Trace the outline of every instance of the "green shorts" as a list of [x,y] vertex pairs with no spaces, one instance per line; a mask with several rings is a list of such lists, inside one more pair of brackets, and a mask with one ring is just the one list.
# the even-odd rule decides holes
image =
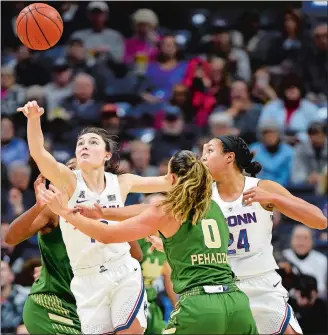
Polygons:
[[23,313],[23,320],[27,329],[30,334],[81,334],[81,331],[79,319],[76,313],[76,307],[58,298],[57,295],[40,293],[31,295],[26,300]]
[[162,311],[155,301],[151,301],[153,302],[149,302],[148,307],[147,328],[144,334],[146,335],[161,334],[162,334],[164,329],[165,329],[166,323],[165,323]]
[[214,287],[220,287],[225,290],[220,293],[205,293],[204,287],[197,287],[182,293],[176,307],[172,312],[164,334],[254,334],[258,334],[255,322],[250,309],[248,297],[233,284],[229,285],[219,285]]

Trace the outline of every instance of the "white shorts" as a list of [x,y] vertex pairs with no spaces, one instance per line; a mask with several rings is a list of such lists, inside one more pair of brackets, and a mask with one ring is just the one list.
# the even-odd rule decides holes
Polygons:
[[146,293],[144,289],[143,279],[139,263],[129,255],[116,261],[111,261],[100,266],[74,271],[74,276],[71,285],[71,290],[76,298],[77,311],[81,324],[82,333],[87,334],[106,334],[128,329],[131,325],[135,318],[137,318],[141,326],[146,329],[147,327],[147,314],[148,310]]
[[283,334],[289,324],[297,333],[302,334],[302,331],[291,307],[287,302],[288,300],[288,292],[282,285],[280,276],[274,271],[255,277],[238,280],[237,283],[238,287],[248,296],[253,316],[256,322],[259,334]]

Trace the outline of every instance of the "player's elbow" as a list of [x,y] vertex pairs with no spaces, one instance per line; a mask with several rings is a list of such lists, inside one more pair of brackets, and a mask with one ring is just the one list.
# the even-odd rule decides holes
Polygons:
[[311,224],[307,224],[306,222],[302,222],[305,224],[315,229],[323,230],[327,228],[327,219],[319,208],[315,207],[315,211],[312,212],[310,216],[310,220]]
[[326,229],[327,227],[327,219],[322,213],[321,216],[319,220],[317,222],[317,229],[322,230]]
[[4,241],[7,245],[11,246],[15,246],[20,242],[12,235],[14,234],[10,234],[6,233],[4,237]]

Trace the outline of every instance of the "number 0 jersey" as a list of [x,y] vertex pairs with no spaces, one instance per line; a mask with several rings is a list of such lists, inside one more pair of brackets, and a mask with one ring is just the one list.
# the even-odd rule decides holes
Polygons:
[[[77,269],[84,269],[103,264],[112,260],[116,260],[126,254],[129,254],[130,247],[128,243],[120,243],[104,244],[94,240],[81,232],[61,217],[60,220],[60,225],[64,242],[66,246],[67,252],[73,272]],[[75,173],[77,181],[76,188],[71,198],[68,203],[68,208],[73,208],[78,204],[89,206],[93,206],[96,202],[101,206],[105,208],[114,207],[124,207],[121,197],[120,190],[117,176],[111,173],[105,172],[106,186],[102,193],[98,194],[89,190],[84,180],[80,170],[76,170]],[[111,222],[106,220],[100,220],[98,224],[111,224]]]
[[173,236],[166,238],[161,234],[162,239],[167,260],[172,270],[171,278],[175,292],[179,294],[194,287],[209,285],[213,285],[228,284],[233,282],[234,275],[227,261],[227,253],[229,234],[223,214],[217,204],[211,200],[210,208],[204,219],[203,219],[194,226],[189,219],[181,225],[180,229]]
[[215,182],[213,183],[212,198],[220,207],[225,217],[229,230],[229,238],[228,259],[232,269],[238,278],[256,276],[266,272],[274,270],[278,268],[277,264],[273,256],[273,247],[271,243],[273,223],[273,213],[264,209],[259,203],[254,203],[248,206],[244,206],[242,202],[243,194],[246,190],[257,186],[259,179],[246,176],[244,190],[238,199],[232,202],[226,202],[221,199]]

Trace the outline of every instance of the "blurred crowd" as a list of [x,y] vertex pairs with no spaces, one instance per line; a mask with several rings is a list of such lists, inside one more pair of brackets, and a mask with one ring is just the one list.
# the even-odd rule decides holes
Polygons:
[[[1,238],[14,219],[32,206],[35,201],[33,183],[39,173],[35,164],[30,158],[26,138],[26,118],[15,109],[34,99],[47,110],[41,119],[47,148],[59,162],[65,162],[74,156],[76,137],[83,127],[93,125],[102,127],[118,138],[120,145],[121,170],[144,176],[155,176],[166,174],[168,160],[176,150],[187,149],[201,154],[203,145],[209,138],[227,134],[240,135],[245,139],[263,167],[259,178],[273,180],[288,188],[292,193],[318,206],[327,214],[327,165],[328,27],[326,22],[310,18],[294,3],[285,2],[263,11],[250,10],[245,6],[237,10],[232,1],[216,16],[209,8],[195,9],[185,9],[184,27],[162,25],[161,18],[167,15],[166,5],[158,6],[152,11],[152,3],[135,4],[133,10],[125,15],[124,20],[130,20],[130,29],[122,28],[117,17],[112,19],[112,4],[105,2],[53,2],[64,20],[64,33],[58,45],[48,51],[40,52],[33,51],[20,44],[15,31],[15,18],[28,2],[2,2],[2,11],[6,11],[2,18],[1,118]],[[305,334],[324,334],[327,330],[327,231],[312,231],[276,213],[274,217],[273,245],[285,286],[289,290],[293,307]],[[26,296],[34,280],[34,268],[41,264],[36,237],[34,237],[14,247],[1,242],[1,321],[2,333],[17,328],[17,334],[24,334],[21,314]],[[134,204],[143,201],[143,194],[130,194],[125,204]],[[170,309],[163,293],[162,307],[165,312]],[[170,2],[172,17],[175,4]]]

